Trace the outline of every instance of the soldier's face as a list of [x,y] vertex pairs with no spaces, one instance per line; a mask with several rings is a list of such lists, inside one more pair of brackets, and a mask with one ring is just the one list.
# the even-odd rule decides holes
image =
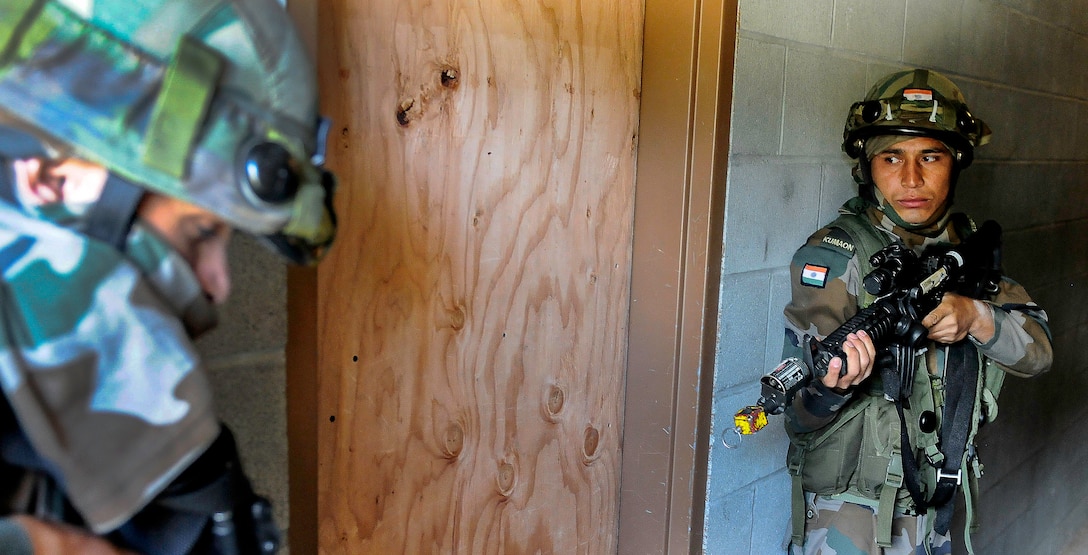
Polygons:
[[225,302],[230,292],[231,283],[228,259],[228,249],[233,229],[213,213],[189,203],[174,198],[147,192],[139,205],[138,214],[143,221],[161,234],[192,267],[202,288],[209,298],[218,305]]
[[942,215],[949,195],[953,160],[953,155],[940,141],[926,137],[918,137],[895,144],[874,156],[871,161],[871,175],[878,190],[903,221],[918,225],[931,223]]

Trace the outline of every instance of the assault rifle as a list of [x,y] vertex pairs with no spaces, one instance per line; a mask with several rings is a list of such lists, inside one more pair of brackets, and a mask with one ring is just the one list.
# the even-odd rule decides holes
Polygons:
[[[952,292],[978,299],[986,298],[996,293],[1001,276],[1000,265],[1001,228],[995,221],[987,221],[963,242],[954,246],[931,246],[919,256],[898,241],[872,255],[869,260],[874,269],[864,277],[864,289],[878,299],[857,313],[824,339],[804,337],[803,358],[787,358],[761,378],[761,395],[756,405],[747,406],[736,413],[735,420],[737,434],[754,434],[766,424],[766,414],[780,414],[798,391],[814,378],[818,379],[827,374],[829,362],[835,357],[845,357],[842,347],[848,334],[863,330],[870,336],[878,350],[899,346],[911,348],[922,347],[929,332],[920,321],[940,304],[944,292]],[[913,360],[895,360],[900,378],[899,391],[908,397],[913,381]]]

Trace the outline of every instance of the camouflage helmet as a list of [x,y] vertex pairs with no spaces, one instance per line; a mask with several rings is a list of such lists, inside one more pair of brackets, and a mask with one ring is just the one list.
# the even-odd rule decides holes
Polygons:
[[323,168],[327,124],[318,115],[314,67],[284,9],[274,0],[7,0],[0,5],[0,122],[20,128],[61,152],[105,166],[115,176],[145,189],[187,201],[216,213],[233,227],[264,238],[292,262],[307,264],[319,259],[334,239],[336,223],[331,201],[336,179]]
[[843,150],[852,158],[864,160],[865,141],[874,136],[893,135],[929,137],[942,141],[956,152],[957,170],[965,169],[973,160],[974,148],[986,144],[989,140],[991,132],[985,122],[974,117],[968,108],[964,96],[954,83],[938,72],[922,69],[913,69],[890,74],[877,81],[862,101],[856,102],[850,107],[843,134]]

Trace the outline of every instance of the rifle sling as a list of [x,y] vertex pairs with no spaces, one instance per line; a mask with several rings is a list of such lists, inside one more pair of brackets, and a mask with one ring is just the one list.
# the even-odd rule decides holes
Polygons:
[[947,533],[951,523],[954,508],[953,497],[961,482],[961,468],[972,424],[978,375],[977,353],[973,345],[966,341],[961,341],[948,347],[946,358],[945,385],[945,403],[941,421],[940,440],[941,452],[945,455],[942,466],[938,470],[938,478],[935,490],[930,498],[926,499],[921,487],[921,475],[910,439],[903,409],[903,400],[900,396],[894,401],[901,424],[901,449],[905,484],[920,513],[935,507],[936,515],[934,530],[941,535]]

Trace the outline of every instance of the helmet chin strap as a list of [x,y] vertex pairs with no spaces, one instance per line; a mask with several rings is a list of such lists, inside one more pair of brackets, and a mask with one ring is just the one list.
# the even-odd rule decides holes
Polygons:
[[145,190],[110,172],[108,176],[100,197],[89,209],[85,216],[81,231],[86,235],[111,245],[123,253],[126,249],[127,238],[134,222],[139,203],[143,196]]
[[218,322],[218,311],[212,301],[205,295],[200,295],[192,300],[182,311],[180,317],[183,325],[187,333],[191,339],[195,339],[217,326]]
[[944,222],[946,222],[951,204],[951,198],[947,199],[940,211],[935,214],[931,219],[921,223],[909,223],[904,220],[887,201],[878,188],[872,185],[871,189],[875,198],[874,205],[896,225],[909,231],[925,235],[927,231],[932,230],[940,231],[944,226]]

